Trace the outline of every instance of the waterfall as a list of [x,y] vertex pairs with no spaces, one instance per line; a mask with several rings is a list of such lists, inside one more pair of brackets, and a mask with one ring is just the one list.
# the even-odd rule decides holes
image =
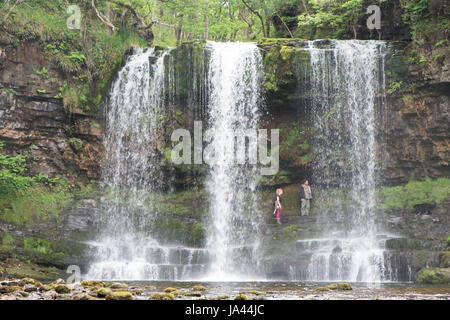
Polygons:
[[[257,129],[260,119],[261,90],[263,77],[262,68],[262,58],[256,44],[250,43],[222,43],[208,42],[206,49],[211,51],[209,71],[209,91],[210,97],[208,107],[209,146],[213,146],[214,163],[210,164],[206,187],[210,197],[210,207],[211,219],[207,247],[211,257],[211,268],[207,277],[216,280],[233,280],[248,279],[255,276],[255,266],[259,243],[258,229],[261,219],[257,212],[255,191],[257,184],[257,176],[256,165],[242,164],[237,164],[235,158],[237,147],[234,143],[245,143],[246,129]],[[249,153],[256,152],[254,144],[248,143]]]
[[[242,279],[253,276],[259,243],[258,229],[261,219],[256,208],[257,200],[255,194],[257,179],[256,165],[236,163],[235,156],[238,143],[242,141],[249,154],[255,151],[256,145],[245,140],[248,129],[256,129],[259,122],[262,79],[262,58],[256,45],[251,43],[222,43],[208,42],[204,50],[211,55],[204,93],[197,88],[196,74],[192,71],[193,81],[192,88],[182,93],[187,95],[187,108],[191,105],[190,100],[205,97],[206,122],[210,133],[209,150],[215,149],[213,153],[205,153],[206,157],[216,155],[218,160],[210,165],[205,185],[210,197],[210,210],[209,233],[206,249],[171,246],[152,238],[151,227],[158,213],[153,204],[155,193],[164,180],[171,180],[161,171],[161,153],[158,149],[158,139],[162,133],[159,118],[176,99],[170,92],[178,90],[177,81],[189,81],[184,74],[179,76],[173,66],[173,57],[168,50],[158,55],[152,48],[146,51],[139,49],[129,57],[111,88],[106,116],[105,144],[107,156],[102,174],[107,194],[101,202],[103,212],[100,231],[96,241],[90,242],[97,250],[86,277],[96,279],[170,280],[189,279],[201,277],[215,280]],[[187,63],[195,64],[197,58],[189,54]]]
[[161,169],[161,154],[157,146],[161,130],[159,116],[164,114],[165,101],[167,94],[165,83],[171,84],[170,71],[166,80],[164,58],[170,53],[164,52],[158,56],[153,49],[146,50],[137,49],[128,59],[111,88],[107,108],[105,138],[106,158],[102,173],[106,194],[101,203],[102,214],[98,239],[90,244],[97,248],[94,259],[85,278],[100,279],[144,280],[159,279],[173,280],[201,271],[206,262],[204,250],[179,247],[172,247],[161,244],[151,236],[151,227],[157,214],[153,204],[153,192],[158,191],[165,177]]
[[[101,202],[100,229],[96,240],[90,243],[96,248],[86,279],[173,280],[196,279],[223,281],[263,279],[265,271],[261,231],[265,218],[258,208],[262,200],[258,198],[259,167],[248,159],[257,149],[254,134],[262,122],[264,73],[261,53],[255,43],[224,43],[208,42],[200,55],[188,54],[183,62],[168,50],[162,51],[136,49],[129,57],[112,85],[107,106],[105,136],[106,157],[102,172],[105,194]],[[374,282],[388,279],[393,270],[385,270],[383,242],[375,221],[375,190],[378,161],[376,112],[384,90],[384,66],[385,42],[377,41],[311,41],[305,49],[311,55],[306,85],[311,95],[310,111],[314,153],[312,181],[316,210],[326,229],[321,237],[298,240],[296,246],[307,259],[288,266],[290,279],[318,281],[336,280]],[[151,235],[158,213],[154,202],[161,185],[170,180],[172,172],[162,170],[164,129],[160,120],[177,103],[182,103],[194,118],[200,116],[205,128],[203,160],[207,164],[204,184],[210,213],[204,220],[207,236],[205,249],[173,246]],[[239,150],[248,152],[244,162],[237,155]]]
[[308,50],[311,58],[310,84],[312,95],[311,111],[314,134],[313,141],[315,158],[313,165],[313,181],[325,191],[323,195],[318,194],[315,200],[319,213],[325,214],[327,223],[327,237],[322,239],[302,240],[307,248],[314,244],[314,249],[310,251],[312,255],[307,274],[307,280],[341,280],[370,282],[383,280],[383,251],[379,245],[375,220],[376,199],[375,194],[377,157],[376,130],[376,114],[379,94],[383,92],[384,56],[386,49],[385,43],[380,41],[333,41],[325,47],[318,41],[310,42]]

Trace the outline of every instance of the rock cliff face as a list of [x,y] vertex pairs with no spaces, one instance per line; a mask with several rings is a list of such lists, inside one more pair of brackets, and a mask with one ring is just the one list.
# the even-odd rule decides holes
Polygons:
[[447,85],[446,92],[439,90],[427,89],[416,96],[403,98],[395,97],[390,98],[390,109],[386,125],[386,140],[387,146],[385,176],[385,181],[389,184],[399,184],[404,183],[411,179],[423,179],[427,177],[435,178],[440,177],[448,177],[450,173],[449,161],[450,157],[450,143],[448,134],[450,125],[449,121],[450,99],[448,95],[450,89]]
[[61,99],[57,97],[64,80],[59,72],[46,60],[38,42],[27,42],[13,43],[5,39],[0,39],[0,140],[5,141],[5,149],[11,154],[30,154],[30,174],[42,173],[52,177],[59,175],[66,175],[74,180],[83,179],[98,179],[100,175],[100,161],[103,157],[103,148],[101,138],[101,125],[96,118],[81,111],[66,112]]
[[[388,91],[386,111],[384,121],[386,149],[385,167],[385,184],[398,184],[405,183],[411,179],[423,179],[427,177],[448,177],[450,173],[449,161],[450,157],[450,141],[448,132],[450,127],[450,84],[448,71],[450,64],[450,58],[448,54],[448,47],[436,48],[431,46],[420,49],[422,63],[412,62],[413,58],[406,58],[409,47],[394,49],[394,56],[391,60],[390,77],[387,87]],[[399,86],[398,91],[395,85]]]
[[[61,99],[55,98],[63,81],[61,74],[45,58],[37,41],[16,44],[3,40],[0,45],[0,139],[6,142],[5,149],[11,154],[26,153],[31,155],[30,174],[41,172],[50,176],[65,175],[75,179],[99,179],[101,160],[103,156],[101,117],[91,115],[80,110],[74,110],[70,113],[66,112]],[[443,56],[442,60],[430,64],[428,81],[420,83],[421,87],[413,93],[399,91],[388,93],[386,109],[382,119],[386,135],[380,137],[380,142],[385,144],[385,169],[383,183],[391,185],[405,183],[411,178],[437,177],[449,175],[450,148],[448,134],[449,122],[450,86],[448,74],[449,57]],[[307,105],[308,97],[298,90],[301,75],[295,73],[292,64],[307,63],[307,57],[294,54],[291,49],[301,44],[297,41],[291,41],[262,43],[260,47],[265,57],[265,66],[270,85],[275,85],[277,90],[269,87],[267,102],[270,126],[290,128],[294,116],[301,128],[307,129]],[[424,76],[418,65],[409,66],[404,54],[404,49],[398,49],[391,64],[387,65],[387,72],[392,75],[386,84],[387,90],[393,82],[407,84],[409,80],[417,81]],[[279,183],[294,181],[309,172],[308,161],[290,161],[282,156],[283,177],[279,178]],[[443,52],[434,49],[429,52],[429,60]],[[306,155],[311,148],[304,145],[299,157]]]
[[[0,140],[6,143],[2,151],[14,156],[20,154],[27,157],[28,174],[35,175],[41,173],[50,177],[60,176],[68,178],[71,183],[99,179],[101,162],[104,156],[102,137],[101,119],[78,110],[73,110],[69,113],[64,107],[62,99],[58,97],[59,89],[64,83],[63,75],[45,57],[39,41],[16,43],[0,37]],[[2,214],[0,224],[0,260],[5,261],[10,257],[16,257],[47,266],[63,268],[71,264],[83,265],[84,255],[87,251],[85,246],[76,242],[84,232],[89,229],[90,220],[95,216],[95,209],[88,203],[71,200],[67,208],[50,219],[29,219],[24,223],[16,223],[4,219],[5,210],[12,207],[8,205],[0,210]],[[14,208],[15,212],[22,215],[21,208]]]

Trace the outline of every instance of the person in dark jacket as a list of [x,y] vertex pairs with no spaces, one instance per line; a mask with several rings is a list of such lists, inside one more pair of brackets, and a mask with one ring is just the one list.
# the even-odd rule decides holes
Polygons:
[[309,215],[310,206],[310,202],[312,199],[312,195],[308,180],[307,179],[303,179],[299,188],[299,192],[300,204],[299,202],[300,214],[301,216],[308,215]]

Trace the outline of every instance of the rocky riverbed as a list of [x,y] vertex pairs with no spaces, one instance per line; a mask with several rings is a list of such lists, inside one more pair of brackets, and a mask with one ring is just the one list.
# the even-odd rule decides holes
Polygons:
[[421,286],[410,284],[371,284],[327,283],[270,282],[231,282],[227,283],[161,282],[109,282],[90,280],[72,283],[66,283],[62,278],[50,283],[44,283],[31,278],[4,280],[0,282],[0,300],[386,300],[450,300],[450,286],[434,285]]

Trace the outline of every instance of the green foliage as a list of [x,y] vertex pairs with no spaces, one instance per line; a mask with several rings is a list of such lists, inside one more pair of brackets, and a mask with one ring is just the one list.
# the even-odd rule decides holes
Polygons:
[[356,26],[358,23],[358,19],[362,17],[365,13],[363,6],[364,0],[342,0],[338,1],[316,0],[309,0],[307,5],[308,9],[298,16],[298,28],[295,34],[298,37],[310,39],[329,38],[345,39],[352,38],[357,38]]
[[26,238],[23,239],[24,248],[27,250],[34,251],[40,253],[48,253],[52,252],[51,246],[50,242],[44,239]]
[[10,88],[4,88],[0,89],[7,93],[13,93],[13,94],[17,92],[12,88],[8,87]]
[[449,41],[447,39],[443,39],[435,43],[434,48],[438,48],[442,46],[447,46],[449,45]]
[[268,93],[277,92],[284,87],[291,85],[296,81],[295,73],[292,67],[297,61],[302,59],[302,57],[306,53],[301,50],[297,50],[289,43],[290,39],[268,39],[264,38],[258,43],[262,45],[272,44],[269,52],[265,53],[264,58],[264,70],[266,75],[265,84],[265,88]]
[[65,208],[72,198],[67,183],[59,183],[50,188],[42,184],[34,183],[24,194],[13,193],[0,197],[0,212],[2,212],[0,220],[21,225],[25,224],[32,225],[37,221],[45,221],[49,219],[56,218],[58,221],[63,218],[58,214]]
[[160,224],[158,228],[159,237],[167,241],[175,243],[182,243],[188,239],[189,234],[188,227],[180,221],[172,219],[163,219]]
[[394,81],[390,82],[388,92],[390,94],[398,93],[399,92],[403,93],[410,92],[415,92],[419,85],[418,83],[410,81],[405,81],[407,82],[400,80],[402,81]]
[[403,20],[408,23],[409,22],[420,20],[428,15],[428,8],[429,0],[410,0],[406,1],[402,1],[405,3],[404,6],[404,11]]
[[202,246],[206,237],[206,231],[204,227],[201,223],[194,223],[191,228],[190,233],[191,231],[190,245],[198,247]]
[[68,59],[77,64],[81,64],[80,65],[84,63],[86,59],[85,55],[79,52],[73,51],[68,55]]
[[430,0],[402,0],[400,2],[403,9],[403,22],[410,25],[412,39],[416,44],[421,45],[430,42],[444,44],[448,37],[450,28],[450,22],[448,18],[448,5],[446,1]]
[[310,147],[307,140],[307,136],[304,129],[300,129],[297,123],[293,123],[288,127],[280,128],[280,142],[279,151],[280,157],[283,162],[289,163],[290,166],[302,166],[307,164],[308,158],[308,152],[310,151]]
[[[27,176],[26,157],[22,155],[10,156],[4,154],[0,154],[0,220],[12,222],[17,224],[30,223],[34,223],[35,219],[46,219],[53,216],[57,216],[60,211],[67,204],[71,197],[69,191],[70,187],[65,179],[57,178],[50,178],[41,173],[35,176]],[[3,147],[4,143],[0,141],[0,151]]]
[[[0,153],[0,196],[9,194],[15,192],[22,193],[26,192],[32,183],[32,178],[25,175],[26,171],[26,157],[22,155],[12,156],[5,155]],[[0,152],[4,146],[4,142],[0,141]]]
[[8,234],[4,234],[1,241],[0,249],[11,250],[15,248],[16,247],[16,243],[14,238],[12,235]]
[[292,225],[290,225],[284,228],[283,233],[285,237],[292,239],[296,239],[297,237],[298,225],[294,224]]
[[438,54],[433,57],[433,61],[437,61],[442,60],[444,59],[446,55],[445,53],[440,53],[442,54]]
[[388,93],[390,94],[394,93],[399,90],[402,86],[403,85],[403,81],[394,81],[389,84],[389,86]]
[[415,204],[430,203],[434,203],[439,204],[450,197],[450,179],[446,178],[439,178],[435,180],[428,179],[424,181],[410,181],[405,186],[383,187],[379,192],[381,199],[381,203],[380,208],[386,210],[412,210]]
[[48,71],[44,66],[41,70],[34,70],[36,74],[40,75],[46,79],[48,79],[49,78]]
[[83,141],[81,139],[74,137],[73,137],[69,139],[69,143],[76,152],[79,152],[83,147]]

